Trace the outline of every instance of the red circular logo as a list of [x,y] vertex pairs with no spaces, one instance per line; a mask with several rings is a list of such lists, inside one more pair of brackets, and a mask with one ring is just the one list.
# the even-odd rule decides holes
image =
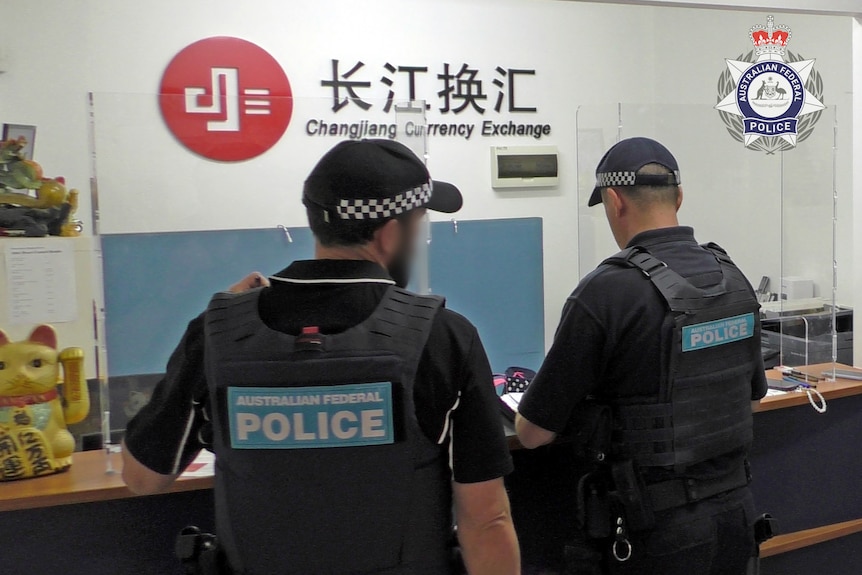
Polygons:
[[188,46],[176,55],[165,70],[160,87],[159,100],[162,116],[174,136],[190,150],[204,157],[221,161],[241,161],[253,158],[265,152],[278,142],[289,124],[293,107],[291,87],[283,69],[269,53],[253,43],[234,37],[214,37],[201,40]]

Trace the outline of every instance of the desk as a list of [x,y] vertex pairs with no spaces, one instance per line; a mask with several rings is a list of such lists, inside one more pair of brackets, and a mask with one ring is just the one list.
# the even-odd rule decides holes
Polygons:
[[[93,575],[182,574],[172,553],[176,533],[187,525],[198,524],[205,529],[214,529],[212,477],[180,478],[166,494],[144,497],[135,495],[126,488],[119,473],[106,474],[106,455],[103,451],[75,452],[72,466],[67,472],[37,479],[0,483],[0,541],[4,541],[2,566],[4,574],[14,564],[18,575]],[[116,470],[121,468],[121,454],[113,454],[111,463]]]
[[[166,495],[136,497],[123,484],[119,474],[106,475],[104,452],[75,453],[73,467],[66,473],[34,480],[0,484],[0,540],[5,541],[3,565],[22,565],[21,575],[42,575],[58,572],[70,575],[119,575],[143,573],[176,574],[183,573],[172,557],[174,535],[185,525],[196,524],[207,530],[213,529],[212,477],[179,479]],[[763,574],[797,575],[857,573],[862,553],[862,457],[857,458],[855,447],[862,439],[862,382],[843,380],[818,385],[830,406],[823,416],[812,411],[803,392],[765,398],[757,410],[752,461],[755,477],[752,487],[760,509],[773,513],[781,521],[784,534],[764,546]],[[547,560],[572,526],[574,490],[565,472],[571,464],[571,451],[564,443],[531,451],[521,448],[510,425],[506,430],[517,468],[507,481],[526,564],[525,575],[553,562]],[[811,366],[810,373],[818,374],[828,366]],[[120,468],[120,455],[112,455],[114,468]],[[770,379],[781,375],[768,372]]]
[[[75,452],[73,465],[68,471],[34,480],[28,480],[0,483],[0,512],[40,508],[63,505],[115,500],[136,497],[125,485],[119,472],[111,474],[106,473],[107,456],[104,451]],[[180,477],[172,486],[167,493],[174,493],[213,488],[213,477]],[[111,456],[113,469],[122,469],[121,455],[117,453]]]
[[[824,381],[817,384],[817,389],[827,401],[862,394],[862,381],[839,379],[835,381]],[[762,400],[755,412],[762,412],[808,404],[807,394],[803,392],[794,392],[785,394],[767,397]],[[824,371],[831,371],[833,364],[816,364],[799,370],[810,375],[820,376]],[[773,369],[766,372],[768,380],[782,380],[782,374]],[[842,364],[835,364],[839,370],[862,371]]]
[[[816,387],[828,401],[827,413],[818,414],[810,407],[806,392],[795,392],[764,398],[756,410],[754,437],[751,459],[754,478],[752,486],[759,512],[769,512],[779,519],[783,534],[764,545],[762,573],[766,575],[858,574],[862,558],[862,471],[862,458],[858,458],[856,447],[862,440],[862,381],[840,380],[833,382],[822,382]],[[564,475],[577,475],[578,470],[567,445],[557,444],[530,451],[522,448],[511,426],[507,425],[508,441],[514,457],[516,472],[506,479],[525,562],[540,572],[541,568],[553,572],[557,565],[552,556],[573,530],[574,488]],[[805,371],[817,376],[832,365],[814,365]],[[770,369],[766,376],[771,379],[781,379],[780,374]]]
[[[772,513],[779,519],[783,534],[762,546],[764,575],[857,574],[862,560],[862,489],[862,463],[856,448],[862,438],[862,382],[851,380],[818,383],[817,388],[827,400],[828,410],[819,415],[810,407],[806,393],[795,393],[765,398],[755,418],[755,439],[751,456],[754,479],[752,487],[759,510]],[[802,370],[819,376],[829,365],[816,365]],[[766,374],[773,380],[781,376],[772,370]]]

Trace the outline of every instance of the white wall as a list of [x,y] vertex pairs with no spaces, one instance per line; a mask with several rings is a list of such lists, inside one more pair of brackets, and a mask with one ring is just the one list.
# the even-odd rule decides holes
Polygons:
[[[748,27],[765,20],[766,14],[573,2],[380,0],[372,4],[333,0],[285,3],[274,0],[245,3],[210,0],[119,2],[32,0],[5,11],[0,47],[7,73],[0,76],[0,121],[38,124],[37,157],[49,174],[64,174],[72,185],[84,187],[88,179],[86,92],[95,92],[99,180],[105,232],[305,225],[299,198],[300,184],[318,156],[336,140],[303,136],[304,120],[324,113],[330,103],[319,81],[328,75],[330,58],[365,62],[378,78],[383,63],[427,65],[431,68],[419,93],[433,95],[437,88],[433,73],[445,60],[456,66],[465,61],[489,73],[496,65],[537,68],[535,83],[522,94],[540,109],[532,120],[552,122],[554,134],[545,142],[560,147],[562,188],[538,193],[494,192],[490,187],[488,147],[493,144],[533,144],[533,139],[432,139],[429,143],[431,173],[459,184],[467,197],[460,219],[542,216],[545,222],[546,331],[550,342],[563,301],[579,279],[578,244],[593,234],[578,230],[576,111],[615,109],[615,103],[687,103],[679,132],[657,120],[633,124],[666,135],[680,157],[690,206],[698,207],[717,184],[709,179],[717,147],[744,158],[746,173],[775,175],[774,159],[735,148],[714,111],[716,82],[726,59],[748,50]],[[293,123],[280,143],[261,158],[239,165],[217,164],[198,159],[176,143],[162,123],[154,94],[168,60],[187,44],[212,35],[243,36],[265,48],[283,65],[297,97]],[[737,191],[748,203],[714,201],[706,208],[683,213],[683,219],[706,226],[700,238],[725,243],[754,277],[769,272],[777,282],[774,204],[763,209],[756,196]],[[793,28],[793,49],[818,59],[830,104],[850,99],[850,18],[778,15],[776,20]],[[727,219],[745,209],[745,224],[727,228],[709,225],[719,220],[714,209],[723,209]],[[758,184],[728,173],[724,181],[754,188]],[[601,146],[612,144],[616,126],[606,126]],[[704,126],[696,139],[685,137],[693,124]],[[594,234],[606,240],[608,234],[599,221]],[[820,238],[820,230],[806,228],[804,232]],[[377,98],[386,95],[375,81]],[[653,111],[674,110],[672,106],[658,106]],[[460,120],[481,121],[465,113]]]

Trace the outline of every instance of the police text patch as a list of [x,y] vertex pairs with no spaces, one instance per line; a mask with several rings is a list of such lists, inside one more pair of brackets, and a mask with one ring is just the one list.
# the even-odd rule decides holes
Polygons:
[[682,331],[682,352],[688,352],[726,344],[751,338],[754,334],[755,319],[753,312],[742,315],[684,327]]
[[388,382],[315,387],[274,388],[270,387],[229,387],[227,396],[231,446],[235,449],[290,449],[348,447],[390,444],[394,442],[392,403],[392,384]]

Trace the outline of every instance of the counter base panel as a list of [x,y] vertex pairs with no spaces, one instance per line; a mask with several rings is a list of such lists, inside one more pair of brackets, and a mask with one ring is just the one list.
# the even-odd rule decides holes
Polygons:
[[0,524],[0,541],[4,541],[2,564],[8,568],[14,566],[18,575],[42,575],[53,573],[68,575],[125,575],[140,574],[181,575],[185,572],[173,555],[176,534],[186,525],[199,525],[204,531],[214,530],[213,509],[213,490],[207,489],[140,497],[3,512]]

